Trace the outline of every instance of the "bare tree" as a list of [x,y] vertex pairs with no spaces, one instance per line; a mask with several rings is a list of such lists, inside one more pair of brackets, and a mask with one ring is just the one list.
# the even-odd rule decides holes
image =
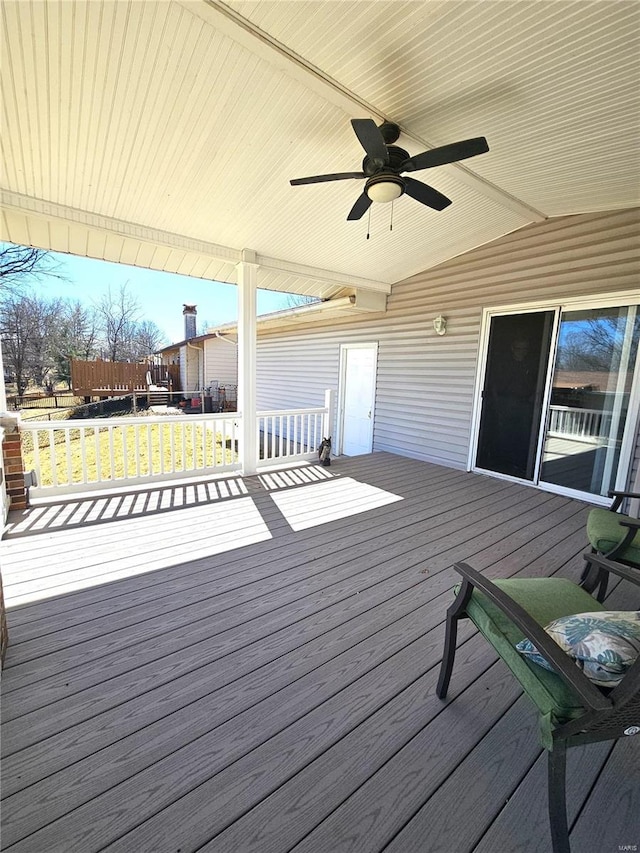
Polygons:
[[132,358],[132,343],[140,309],[138,301],[131,293],[128,287],[129,282],[125,282],[120,287],[117,293],[113,294],[110,287],[95,306],[98,324],[107,357],[112,361],[125,360]]
[[27,308],[30,314],[29,333],[29,338],[27,346],[27,367],[29,376],[36,386],[45,388],[50,395],[53,391],[55,374],[54,343],[64,317],[65,307],[64,302],[59,299],[47,300],[31,295],[27,300]]
[[287,296],[287,305],[289,308],[293,308],[322,301],[319,297],[317,297],[299,294],[289,293]]
[[62,277],[58,271],[58,265],[49,252],[37,248],[8,243],[0,243],[0,292],[19,289],[44,275],[60,278]]
[[135,324],[133,332],[131,357],[138,361],[158,351],[166,342],[166,337],[157,325],[153,321],[147,320]]
[[71,359],[89,360],[95,356],[98,337],[97,322],[94,309],[78,301],[65,303],[63,315],[58,331],[52,338],[52,352],[55,365],[56,378],[60,381],[64,381],[71,389]]

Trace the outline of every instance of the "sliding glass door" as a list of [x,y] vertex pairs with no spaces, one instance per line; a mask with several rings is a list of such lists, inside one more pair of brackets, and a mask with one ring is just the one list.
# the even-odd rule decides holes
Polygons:
[[627,433],[636,424],[630,408],[633,388],[638,379],[640,319],[637,305],[539,310],[490,317],[474,467],[543,485],[563,493],[588,496],[603,496],[615,486],[621,460],[627,467],[630,455],[621,456]]
[[619,308],[606,308],[563,312],[560,325],[540,474],[540,481],[595,495],[605,495],[615,485],[638,352],[640,323],[635,306]]

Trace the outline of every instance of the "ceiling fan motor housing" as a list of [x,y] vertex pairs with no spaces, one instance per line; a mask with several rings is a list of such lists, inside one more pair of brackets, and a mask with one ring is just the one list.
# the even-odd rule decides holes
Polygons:
[[373,159],[368,156],[363,157],[362,169],[365,175],[370,177],[377,174],[382,171],[389,171],[399,173],[404,162],[409,159],[409,155],[407,151],[396,146],[388,145],[387,148],[389,160],[387,164],[381,166]]

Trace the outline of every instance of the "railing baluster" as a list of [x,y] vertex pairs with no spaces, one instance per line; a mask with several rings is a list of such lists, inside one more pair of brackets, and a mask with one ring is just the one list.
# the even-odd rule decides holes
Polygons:
[[87,449],[87,429],[82,425],[79,429],[80,452],[81,472],[80,481],[84,484],[88,483],[88,472]]
[[67,485],[71,484],[73,479],[72,464],[71,450],[70,437],[70,430],[65,430],[65,451],[66,465]]
[[115,481],[115,466],[114,445],[113,426],[109,425],[108,430],[109,459],[109,472],[111,481]]
[[99,427],[93,426],[93,431],[96,465],[96,482],[100,483],[103,481],[102,472],[102,463],[100,449]]
[[153,469],[153,458],[152,435],[152,431],[151,424],[147,424],[147,430],[146,428],[147,438],[147,475],[151,476],[156,473]]
[[57,456],[55,448],[55,436],[53,432],[49,432],[49,453],[52,471],[53,484],[56,488],[59,484],[59,481],[57,469]]
[[135,468],[136,478],[140,477],[140,446],[139,435],[140,431],[138,425],[133,425],[134,433],[134,442],[135,464]]
[[36,429],[31,432],[34,451],[34,465],[38,484],[42,484],[42,476],[39,441],[39,430]]

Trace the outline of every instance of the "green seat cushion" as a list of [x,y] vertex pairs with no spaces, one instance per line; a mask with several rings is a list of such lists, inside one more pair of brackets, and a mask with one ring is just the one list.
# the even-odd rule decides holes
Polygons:
[[[523,634],[500,609],[475,589],[466,608],[467,614],[509,667],[540,712],[542,744],[548,748],[552,748],[552,732],[556,726],[580,716],[585,710],[581,700],[559,675],[523,658],[514,646],[524,638]],[[542,628],[552,621],[571,614],[604,610],[604,606],[572,581],[560,578],[495,579],[494,584],[501,589],[528,612]]]
[[[605,555],[621,542],[628,530],[627,528],[620,525],[620,520],[629,519],[629,517],[606,509],[597,508],[590,511],[587,522],[587,534],[590,544],[599,552]],[[628,546],[617,558],[622,559],[631,563],[640,565],[640,531],[638,531]]]

